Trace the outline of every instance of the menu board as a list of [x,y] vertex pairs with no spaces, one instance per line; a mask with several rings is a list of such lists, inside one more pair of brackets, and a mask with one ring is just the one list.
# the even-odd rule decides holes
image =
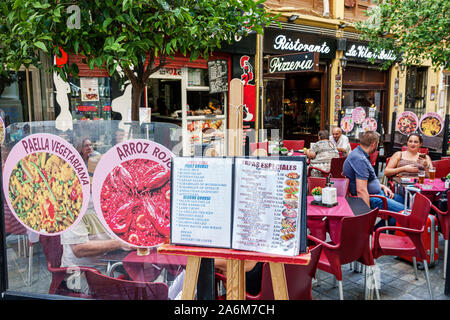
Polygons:
[[230,248],[231,243],[231,224],[232,170],[232,158],[187,158],[178,157],[173,160],[172,171],[172,177],[173,185],[171,209],[171,243]]
[[210,93],[227,92],[228,90],[228,62],[225,60],[214,60],[212,61],[208,61],[208,73],[209,79]]
[[98,78],[81,78],[80,80],[81,94],[81,101],[99,101],[99,93]]
[[304,189],[303,176],[303,162],[297,161],[287,161],[255,159],[247,159],[237,158],[235,165],[236,182],[235,192],[232,248],[275,254],[289,255],[293,256],[298,254],[300,250],[300,240],[301,228],[303,215],[306,211],[301,205],[307,202],[301,201]]
[[204,158],[187,157],[185,158],[174,158],[172,168],[171,242],[175,244],[228,248],[274,254],[295,256],[306,249],[306,166],[305,157],[257,158]]

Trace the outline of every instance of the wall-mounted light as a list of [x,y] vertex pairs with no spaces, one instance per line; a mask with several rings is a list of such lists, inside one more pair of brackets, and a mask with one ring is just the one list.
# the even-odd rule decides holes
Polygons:
[[346,23],[342,22],[338,27],[341,29],[343,29],[347,27],[349,25]]
[[289,21],[287,22],[293,23],[298,17],[298,15],[294,14],[292,15],[287,19]]
[[347,63],[348,59],[347,59],[344,54],[341,59],[340,64],[341,66],[343,71],[345,70]]
[[406,68],[406,65],[404,63],[400,63],[400,68],[401,72],[404,72]]

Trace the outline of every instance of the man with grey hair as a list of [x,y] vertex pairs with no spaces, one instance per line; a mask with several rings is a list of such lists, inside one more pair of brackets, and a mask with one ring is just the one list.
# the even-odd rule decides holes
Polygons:
[[342,153],[342,156],[348,156],[351,151],[351,147],[347,136],[343,135],[342,129],[340,127],[336,127],[332,129],[332,134],[329,138],[329,139],[336,147],[338,151]]

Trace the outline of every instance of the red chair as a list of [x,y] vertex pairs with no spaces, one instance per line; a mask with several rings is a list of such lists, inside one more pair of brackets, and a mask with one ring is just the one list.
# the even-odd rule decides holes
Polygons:
[[283,140],[283,147],[285,147],[289,150],[301,150],[304,148],[305,140]]
[[[343,197],[347,196],[348,192],[349,184],[349,180],[346,178],[331,178],[330,181],[334,183],[333,185],[337,190],[337,196],[342,197]],[[311,195],[311,192],[313,188],[318,186],[324,188],[326,184],[326,178],[322,177],[307,177],[308,193],[308,195]]]
[[[417,278],[417,273],[416,258],[422,261],[424,266],[426,279],[430,296],[433,301],[433,295],[430,283],[428,269],[426,252],[421,237],[425,230],[427,218],[430,212],[431,204],[430,200],[420,193],[416,193],[410,215],[383,210],[379,210],[379,215],[385,219],[387,215],[396,219],[397,226],[387,226],[378,228],[374,233],[373,242],[373,257],[376,259],[382,256],[409,256],[413,258],[414,270]],[[389,230],[396,231],[400,231],[401,234],[382,233]]]
[[[67,273],[73,271],[74,268],[60,267],[63,250],[62,246],[60,242],[60,236],[46,236],[40,235],[39,240],[47,260],[47,266],[48,270],[52,275],[52,280],[49,289],[49,294],[56,294],[68,296],[87,298],[91,298],[91,296],[81,293],[77,293],[67,289],[63,283],[63,281]],[[77,267],[76,269],[80,271],[80,272],[89,270],[97,272],[97,270],[93,268],[87,267]]]
[[[444,279],[446,278],[447,258],[448,248],[448,244],[450,232],[450,207],[447,202],[447,205],[447,212],[442,211],[434,205],[432,203],[431,206],[432,208],[437,214],[439,225],[440,232],[441,232],[445,241],[444,256],[444,262],[443,273]],[[450,196],[450,190],[448,190],[447,193],[447,200],[448,202],[448,200]]]
[[350,142],[351,150],[354,150],[359,144],[359,143]]
[[377,151],[376,151],[369,155],[370,162],[373,167],[375,167],[376,163],[379,153],[378,149]]
[[268,145],[269,145],[268,141],[264,141],[266,142],[258,142],[250,143],[250,154],[253,155],[256,150],[261,149],[265,150],[267,154],[268,152]]
[[440,159],[442,160],[438,160],[432,161],[432,163],[433,167],[436,168],[435,178],[439,178],[447,176],[448,173],[450,173],[450,159]]
[[141,282],[126,280],[118,278],[113,278],[105,275],[95,270],[90,270],[85,272],[86,279],[88,283],[91,295],[94,299],[105,300],[168,300],[168,285],[162,282]]
[[[424,153],[428,155],[429,153],[429,152],[428,148],[424,147],[420,148],[419,147],[419,151],[420,153]],[[401,151],[405,151],[407,150],[407,146],[402,146]]]
[[[315,275],[317,269],[317,265],[321,254],[322,249],[322,245],[314,245],[309,248],[311,255],[311,259],[308,265],[300,265],[284,264],[287,283],[289,300],[312,300],[312,279]],[[264,263],[263,268],[261,282],[261,290],[259,294],[253,295],[246,293],[246,300],[274,300],[274,296],[270,268],[270,263]],[[226,276],[216,272],[216,284],[220,281],[226,284]],[[220,299],[224,299],[224,297],[217,297]]]
[[330,169],[329,171],[325,171],[319,168],[312,166],[308,166],[307,176],[311,176],[311,171],[314,169],[318,171],[322,174],[323,177],[327,177],[330,173],[333,178],[345,178],[342,174],[343,165],[346,159],[346,157],[339,157],[335,158],[332,158],[330,164]]
[[374,261],[370,245],[370,236],[372,235],[377,214],[380,209],[376,208],[365,214],[349,217],[342,218],[338,244],[333,244],[308,235],[308,239],[318,244],[322,244],[323,248],[321,256],[318,265],[318,269],[334,275],[338,281],[340,299],[343,300],[342,273],[341,266],[352,262],[357,261],[367,266],[374,266]]

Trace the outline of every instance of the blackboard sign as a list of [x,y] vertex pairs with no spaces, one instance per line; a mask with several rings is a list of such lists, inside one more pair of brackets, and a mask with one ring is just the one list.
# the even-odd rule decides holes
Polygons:
[[228,90],[228,65],[226,60],[215,60],[213,61],[208,61],[208,71],[209,79],[210,93],[227,92]]

